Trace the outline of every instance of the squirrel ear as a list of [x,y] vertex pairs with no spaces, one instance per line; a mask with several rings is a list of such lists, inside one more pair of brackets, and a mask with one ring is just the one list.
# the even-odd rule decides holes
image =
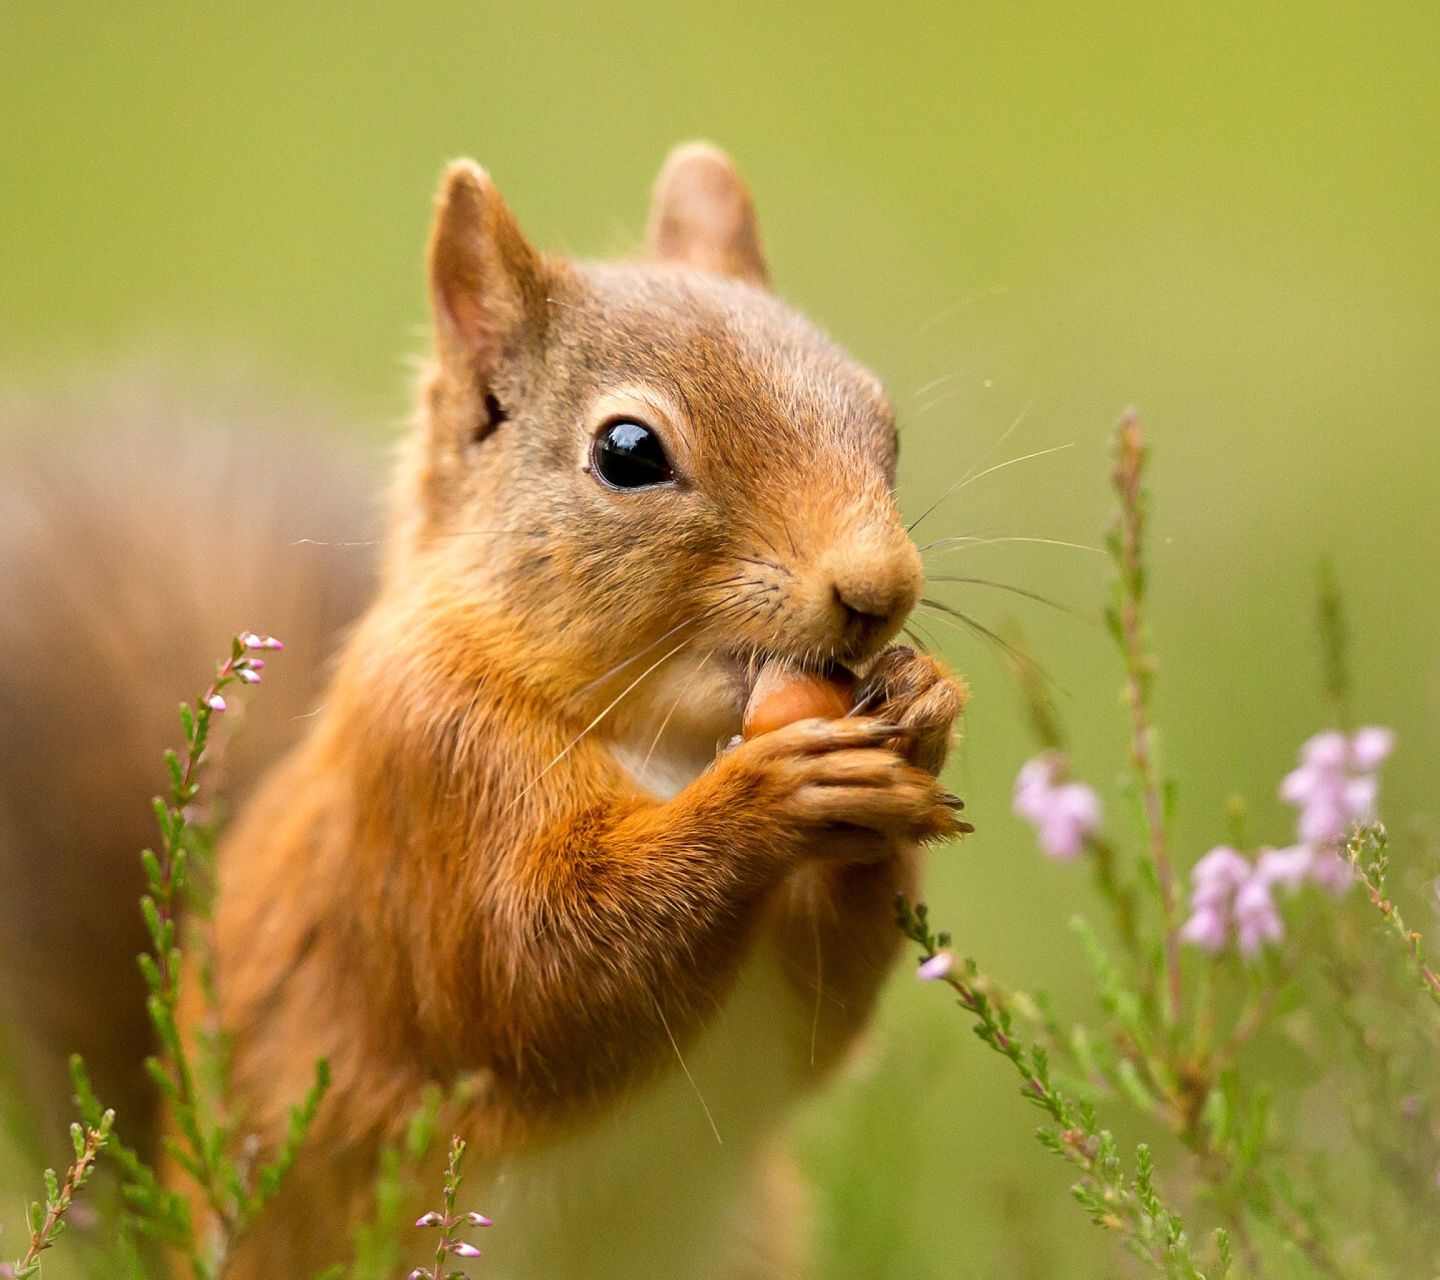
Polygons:
[[486,172],[470,160],[456,160],[447,167],[440,186],[428,252],[430,286],[440,358],[462,360],[483,378],[490,375],[528,323],[543,319],[545,303],[544,263],[530,245]]
[[694,142],[679,146],[669,155],[655,186],[647,234],[647,249],[653,259],[680,264],[767,287],[769,280],[753,205],[748,189],[725,153],[708,143]]

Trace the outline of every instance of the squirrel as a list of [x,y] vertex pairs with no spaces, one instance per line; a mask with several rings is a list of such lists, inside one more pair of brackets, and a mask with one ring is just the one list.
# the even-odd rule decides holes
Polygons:
[[[893,899],[915,888],[923,845],[962,829],[939,777],[966,691],[936,658],[894,642],[923,589],[923,565],[893,500],[897,444],[893,414],[879,381],[772,294],[751,197],[727,156],[698,142],[675,150],[656,182],[643,260],[597,266],[537,253],[482,168],[455,161],[441,181],[427,256],[435,342],[396,471],[374,598],[344,638],[318,707],[297,743],[254,787],[221,841],[214,913],[214,978],[238,1108],[263,1152],[276,1150],[322,1056],[333,1081],[289,1177],[231,1256],[227,1277],[310,1276],[342,1256],[369,1207],[379,1147],[400,1135],[428,1086],[474,1081],[455,1125],[471,1146],[465,1191],[498,1224],[485,1241],[489,1274],[514,1280],[801,1276],[799,1189],[777,1155],[786,1120],[863,1032],[900,945]],[[748,696],[767,664],[853,673],[861,684],[852,714],[739,738]],[[192,1035],[203,1012],[195,981],[186,982],[181,1029]]]

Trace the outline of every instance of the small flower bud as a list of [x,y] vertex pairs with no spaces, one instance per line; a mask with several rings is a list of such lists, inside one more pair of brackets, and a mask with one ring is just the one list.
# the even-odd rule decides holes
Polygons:
[[260,682],[261,678],[260,673],[248,667],[241,667],[236,670],[237,677],[243,682],[249,684],[256,684]]
[[415,1223],[416,1227],[423,1228],[439,1226],[443,1220],[442,1215],[436,1211],[430,1211],[421,1216]]
[[282,642],[273,637],[262,637],[253,632],[245,632],[240,634],[238,638],[243,646],[248,649],[263,649],[278,650],[283,648]]
[[426,1280],[430,1273],[422,1268],[416,1268],[409,1273],[407,1280]]
[[483,1215],[477,1212],[469,1212],[464,1217],[464,1221],[472,1226],[479,1227],[487,1227],[493,1225],[492,1221]]
[[919,965],[916,971],[917,980],[926,982],[940,979],[946,976],[953,970],[955,958],[952,952],[942,950]]
[[205,701],[205,705],[215,712],[223,712],[227,709],[227,705],[223,697],[219,693],[209,696]]
[[453,1251],[458,1257],[467,1258],[477,1258],[481,1256],[481,1251],[475,1246],[465,1242],[458,1242],[453,1246]]

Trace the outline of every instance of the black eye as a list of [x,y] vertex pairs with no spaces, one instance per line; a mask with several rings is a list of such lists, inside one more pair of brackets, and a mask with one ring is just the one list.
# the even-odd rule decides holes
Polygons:
[[673,480],[673,474],[668,458],[656,433],[642,423],[629,419],[623,419],[606,425],[592,446],[591,462],[594,472],[606,484],[617,489],[633,489],[661,484]]

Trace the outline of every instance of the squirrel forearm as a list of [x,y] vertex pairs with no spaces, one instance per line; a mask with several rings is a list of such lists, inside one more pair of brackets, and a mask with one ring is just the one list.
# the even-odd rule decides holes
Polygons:
[[585,812],[529,847],[503,907],[486,920],[484,946],[495,996],[485,1004],[500,1011],[486,1054],[490,1067],[525,1095],[563,1088],[584,1098],[613,1091],[670,1056],[725,997],[754,928],[760,905],[787,865],[789,851],[773,831],[748,830],[729,813],[723,788],[707,775],[668,804],[641,807],[619,815]]

